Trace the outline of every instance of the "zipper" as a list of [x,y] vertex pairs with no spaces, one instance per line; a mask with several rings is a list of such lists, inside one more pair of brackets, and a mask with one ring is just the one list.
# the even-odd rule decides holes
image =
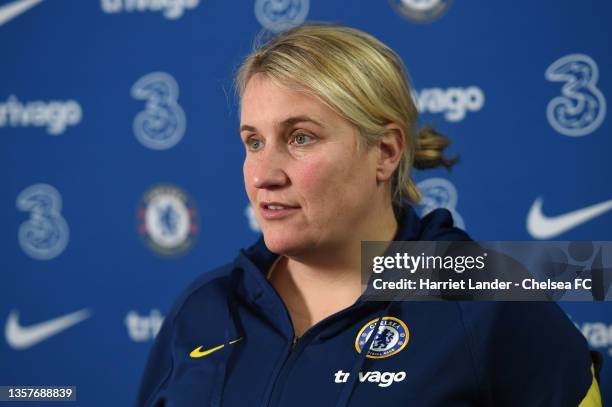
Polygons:
[[299,337],[295,335],[294,335],[291,346],[291,350],[292,352],[294,351],[297,344],[299,340]]
[[[274,376],[270,392],[264,404],[267,407],[277,407],[286,381],[288,378],[288,374],[298,360],[302,351],[307,347],[312,339],[316,337],[321,327],[331,319],[343,314],[347,314],[360,305],[356,303],[346,308],[339,311],[317,323],[308,329],[299,338],[295,333],[292,326],[293,336],[287,352],[286,356],[279,369]],[[286,312],[290,323],[291,319],[288,310],[279,295],[274,291],[276,295]]]
[[[284,361],[282,364],[273,381],[270,393],[265,404],[268,407],[278,407],[279,403],[285,383],[289,378],[289,373],[297,362],[302,352],[319,333],[322,326],[326,324],[330,319],[335,318],[339,315],[347,313],[355,309],[355,303],[347,308],[325,318],[306,330],[299,338],[293,330],[293,337]],[[285,306],[288,317],[289,314]],[[281,299],[281,303],[284,305]]]
[[[314,335],[303,335],[299,337],[294,334],[293,338],[289,347],[287,355],[281,367],[274,380],[271,391],[266,404],[267,407],[278,406],[279,402],[285,383],[289,378],[288,372],[289,373],[299,358],[301,353],[308,345]],[[307,332],[311,332],[310,328]]]
[[[287,350],[288,351],[283,361],[273,374],[270,385],[269,392],[262,401],[264,406],[277,406],[279,399],[286,380],[288,379],[288,373],[296,362],[301,352],[308,344],[324,324],[330,320],[349,313],[355,309],[363,305],[359,299],[352,305],[325,318],[306,330],[300,338],[295,334],[290,314],[284,302],[279,294],[271,284],[260,272],[254,273],[256,279],[262,279],[258,282],[263,286],[267,286],[271,295],[277,300],[279,305],[284,311],[288,322],[291,327],[292,337],[291,343]],[[241,251],[243,258],[248,262],[248,269],[257,269],[257,266]]]

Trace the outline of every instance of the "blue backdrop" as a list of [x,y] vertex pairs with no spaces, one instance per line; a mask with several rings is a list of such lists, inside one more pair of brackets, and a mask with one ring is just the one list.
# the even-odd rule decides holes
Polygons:
[[[0,248],[0,323],[4,330],[0,346],[0,385],[77,385],[78,406],[129,405],[134,399],[146,357],[165,313],[176,296],[195,276],[229,260],[259,236],[242,185],[243,148],[238,135],[237,107],[232,88],[233,73],[261,29],[271,34],[305,21],[331,21],[360,28],[379,38],[400,53],[410,71],[423,124],[432,124],[455,140],[449,152],[461,155],[461,162],[450,172],[435,170],[415,173],[424,193],[420,214],[439,206],[450,208],[457,220],[474,238],[484,240],[612,240],[611,125],[606,116],[606,99],[612,92],[611,3],[602,0],[581,2],[555,0],[498,2],[426,0],[365,1],[279,0],[233,1],[203,0],[0,0]],[[602,372],[603,399],[612,404],[612,303],[572,303],[562,305],[593,347],[605,356],[607,365]]]

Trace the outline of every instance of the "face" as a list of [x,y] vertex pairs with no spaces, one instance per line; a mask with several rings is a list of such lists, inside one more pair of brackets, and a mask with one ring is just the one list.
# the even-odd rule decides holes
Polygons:
[[268,248],[275,253],[293,255],[324,249],[333,249],[353,238],[364,219],[368,218],[372,209],[371,201],[376,191],[376,155],[373,148],[357,148],[359,134],[357,128],[312,96],[278,85],[262,74],[256,74],[248,81],[241,103],[241,120],[240,135],[246,149],[243,171],[245,187]]

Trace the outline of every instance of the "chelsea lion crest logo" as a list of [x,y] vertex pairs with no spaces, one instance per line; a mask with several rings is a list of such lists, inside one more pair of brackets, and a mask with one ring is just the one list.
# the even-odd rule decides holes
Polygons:
[[[403,350],[409,341],[409,331],[405,323],[399,319],[394,317],[386,316],[381,320],[377,333],[366,356],[369,358],[385,358],[396,354]],[[359,354],[368,341],[376,325],[378,318],[370,321],[361,328],[355,341],[355,348]]]
[[199,218],[195,205],[186,192],[176,186],[168,184],[159,184],[146,192],[138,209],[137,215],[139,232],[148,246],[157,253],[164,256],[173,256],[184,253],[193,246],[198,230]]

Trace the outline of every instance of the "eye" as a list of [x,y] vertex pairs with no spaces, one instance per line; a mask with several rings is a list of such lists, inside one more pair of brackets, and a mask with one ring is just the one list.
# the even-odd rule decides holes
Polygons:
[[263,147],[263,142],[260,140],[256,138],[249,138],[245,143],[247,147],[250,151],[257,151]]
[[301,146],[307,145],[314,141],[314,137],[311,136],[303,133],[297,133],[293,136],[292,143],[296,145]]

